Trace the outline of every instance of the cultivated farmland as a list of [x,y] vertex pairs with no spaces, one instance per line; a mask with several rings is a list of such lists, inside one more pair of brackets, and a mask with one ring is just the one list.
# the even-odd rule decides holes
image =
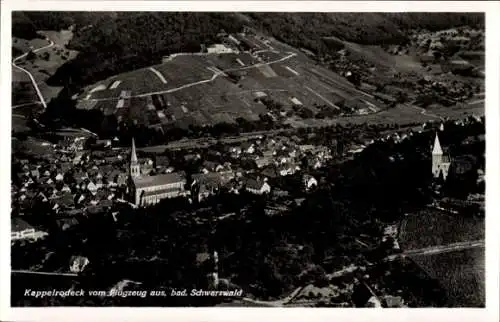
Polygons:
[[411,259],[416,263],[432,278],[438,281],[441,286],[446,290],[447,296],[446,305],[450,307],[484,307],[485,303],[485,287],[484,248],[480,247],[478,248],[470,249],[440,254],[423,256],[416,256]]
[[[309,58],[281,44],[272,42],[279,50],[256,39],[251,38],[256,47],[250,52],[215,54],[178,54],[164,59],[162,64],[156,65],[115,76],[87,87],[78,97],[77,109],[100,109],[107,115],[115,113],[123,118],[129,117],[145,125],[174,124],[178,126],[197,125],[211,125],[222,122],[232,123],[239,117],[249,120],[258,120],[261,115],[273,113],[275,118],[286,113],[293,115],[297,110],[308,111],[310,118],[321,110],[332,110],[336,115],[344,113],[356,113],[362,109],[371,112],[377,112],[387,107],[368,94],[356,89],[353,85],[338,75],[313,63]],[[141,111],[147,111],[148,117],[141,116]],[[128,93],[128,97],[122,98],[124,90]],[[130,102],[118,103],[121,99]],[[342,107],[337,106],[338,103],[344,103]],[[268,107],[271,102],[275,108]]]
[[404,250],[409,250],[446,245],[453,243],[481,240],[484,240],[484,218],[462,216],[461,214],[452,215],[436,210],[430,209],[426,209],[417,213],[408,215],[408,217],[403,220],[399,237],[400,245]]

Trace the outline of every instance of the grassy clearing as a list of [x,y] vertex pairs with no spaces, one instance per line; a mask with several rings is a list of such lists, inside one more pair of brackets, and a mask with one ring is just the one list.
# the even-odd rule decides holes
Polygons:
[[27,40],[19,38],[13,37],[12,40],[12,46],[16,48],[22,52],[22,53],[26,53],[32,49],[36,49],[50,44],[50,42],[45,39],[36,38],[31,40]]
[[[46,84],[47,79],[56,72],[58,68],[68,61],[73,59],[77,56],[78,52],[66,49],[65,46],[72,37],[72,32],[64,31],[41,31],[40,33],[48,37],[55,45],[46,49],[36,52],[36,58],[30,61],[24,59],[16,63],[31,73],[39,86],[42,94],[47,101],[58,95],[62,87],[51,87]],[[21,39],[13,38],[13,46],[24,53],[34,49],[40,48],[49,45],[50,41],[43,39],[34,39],[29,41]],[[23,77],[27,77],[27,75],[23,76],[16,72],[13,76],[13,81]]]

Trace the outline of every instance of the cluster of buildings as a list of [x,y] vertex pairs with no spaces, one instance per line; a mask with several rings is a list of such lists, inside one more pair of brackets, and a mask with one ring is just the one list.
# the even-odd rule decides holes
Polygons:
[[[259,195],[271,193],[281,196],[289,196],[294,193],[277,182],[283,177],[293,175],[301,177],[302,193],[312,190],[319,182],[309,172],[324,166],[333,156],[341,153],[348,157],[361,152],[368,146],[377,141],[401,142],[412,136],[414,130],[407,133],[393,133],[356,145],[351,145],[342,152],[322,145],[306,144],[305,140],[296,136],[286,137],[277,136],[267,137],[260,136],[254,139],[235,144],[216,147],[208,150],[186,152],[175,168],[169,157],[162,155],[138,157],[134,141],[130,150],[111,148],[109,141],[95,142],[90,147],[100,146],[99,149],[84,150],[86,146],[79,137],[52,145],[42,142],[37,143],[46,151],[33,157],[26,156],[13,159],[14,171],[11,186],[11,205],[14,218],[38,211],[57,214],[61,228],[75,224],[74,218],[81,214],[112,211],[115,203],[127,203],[134,207],[151,205],[168,198],[185,197],[198,202],[222,191],[238,194],[243,191]],[[446,180],[450,175],[466,173],[477,165],[477,160],[471,155],[452,156],[446,146],[442,146],[438,132],[430,151],[432,162],[431,170],[434,177]],[[12,240],[36,240],[46,235],[17,219],[13,223]],[[200,166],[192,173],[186,173],[182,165],[194,162]],[[484,119],[470,118],[463,121],[456,121],[456,125],[464,125],[470,122],[484,122]],[[480,138],[466,138],[463,143],[480,140]],[[479,180],[484,180],[484,170],[480,170]]]
[[[142,206],[156,203],[163,199],[185,196],[200,201],[224,189],[238,194],[241,190],[260,195],[272,192],[269,180],[284,176],[291,175],[301,171],[302,159],[307,159],[312,168],[319,168],[332,157],[330,149],[324,146],[302,145],[273,138],[265,140],[259,139],[252,142],[248,141],[236,146],[226,146],[222,152],[213,153],[221,159],[231,160],[218,162],[206,160],[202,162],[198,173],[188,175],[182,171],[149,175],[144,170],[138,159],[134,142],[132,142],[132,148],[129,171],[130,179],[129,183],[130,201],[137,206]],[[317,185],[317,180],[309,174],[303,173],[303,188],[307,191]],[[184,157],[186,162],[203,159],[201,155],[188,153]]]

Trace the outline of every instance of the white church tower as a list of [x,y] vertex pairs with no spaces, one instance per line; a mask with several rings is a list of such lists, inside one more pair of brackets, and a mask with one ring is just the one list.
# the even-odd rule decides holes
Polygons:
[[132,148],[131,152],[130,171],[130,176],[133,178],[139,177],[140,175],[140,165],[139,165],[136,153],[135,142],[133,138],[132,139]]
[[438,178],[442,173],[444,181],[448,175],[448,171],[451,163],[448,157],[444,153],[441,146],[437,132],[436,134],[434,144],[432,148],[432,173],[434,178]]

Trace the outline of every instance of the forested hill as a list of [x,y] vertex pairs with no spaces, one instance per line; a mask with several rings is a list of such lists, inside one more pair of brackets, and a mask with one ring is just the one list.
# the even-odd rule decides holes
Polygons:
[[253,20],[254,24],[267,31],[275,37],[292,45],[318,51],[322,45],[321,38],[334,36],[340,39],[361,44],[375,45],[388,44],[400,44],[407,41],[407,31],[411,29],[426,29],[432,31],[467,25],[484,29],[484,15],[479,13],[396,13],[248,13]]
[[74,37],[68,46],[81,52],[75,60],[67,63],[51,81],[55,84],[64,85],[67,80],[67,76],[71,71],[73,84],[89,84],[115,74],[157,63],[167,54],[182,51],[198,51],[202,43],[209,44],[216,41],[216,35],[222,30],[229,32],[238,32],[245,25],[249,25],[293,46],[306,48],[318,53],[326,49],[322,37],[333,36],[345,40],[362,44],[399,44],[407,41],[406,33],[407,29],[424,29],[435,30],[464,25],[484,27],[484,15],[477,13],[295,13],[195,13],[141,12],[104,12],[98,13],[84,12],[13,12],[13,35],[22,38],[36,38],[36,30],[57,30],[74,25]]

